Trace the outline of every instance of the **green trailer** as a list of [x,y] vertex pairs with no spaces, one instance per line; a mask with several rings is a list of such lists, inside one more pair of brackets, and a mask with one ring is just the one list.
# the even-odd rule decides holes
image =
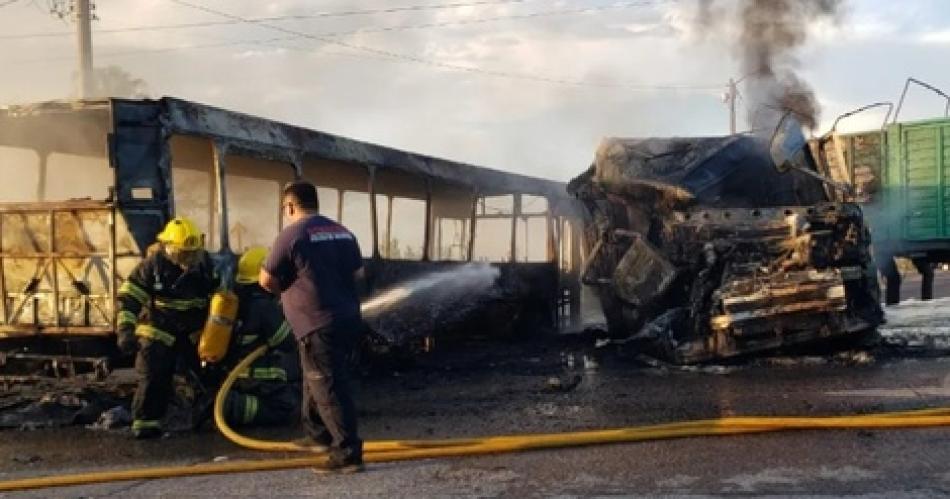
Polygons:
[[950,181],[950,173],[946,167],[950,167],[950,118],[906,123],[898,123],[888,127],[885,145],[886,160],[883,164],[882,176],[885,216],[892,214],[897,219],[885,225],[887,232],[882,235],[882,241],[910,244],[928,251],[946,249],[950,240],[950,209],[948,205]]
[[824,173],[834,179],[843,181],[852,187],[851,193],[838,193],[835,197],[844,197],[862,204],[871,230],[877,263],[887,283],[886,301],[891,304],[899,301],[900,276],[894,262],[894,257],[907,257],[913,262],[923,277],[921,298],[932,298],[933,265],[937,263],[950,262],[950,118],[945,118],[889,124],[878,130],[845,134],[830,133],[812,143]]

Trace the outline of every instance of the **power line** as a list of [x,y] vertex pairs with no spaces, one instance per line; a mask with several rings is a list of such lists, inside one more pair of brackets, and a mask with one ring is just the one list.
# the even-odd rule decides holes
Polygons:
[[[363,28],[351,30],[319,33],[318,36],[343,36],[368,33],[378,33],[422,29],[470,25],[512,20],[518,20],[552,16],[578,14],[628,8],[645,5],[640,3],[619,3],[615,4],[574,9],[543,11],[482,18],[407,25],[402,25],[372,28]],[[243,21],[227,20],[229,21],[215,21],[147,26],[138,26],[122,28],[95,30],[96,35],[136,32],[173,30],[221,26],[239,24]],[[21,39],[63,37],[74,36],[69,32],[49,32],[13,35],[0,35],[0,39]],[[273,22],[270,20],[288,20],[287,16],[270,18],[249,18],[248,22]]]
[[[620,84],[565,79],[484,69],[476,67],[464,66],[391,51],[298,31],[239,16],[182,0],[169,0],[174,3],[197,10],[244,23],[253,25],[301,38],[307,39],[375,55],[437,68],[503,78],[531,81],[570,86],[584,86],[598,88],[615,88],[644,91],[665,90],[706,90],[721,89],[721,85],[642,85]],[[657,2],[644,1],[627,5],[651,5]]]
[[531,2],[537,0],[479,0],[481,1],[463,2],[458,2],[442,4],[418,5],[373,9],[330,12],[302,15],[292,15],[263,18],[260,20],[267,21],[302,20],[326,17],[339,17],[359,15],[368,15],[384,13],[396,13],[410,11],[438,10],[467,7]]
[[376,33],[419,29],[436,28],[487,23],[502,21],[527,19],[551,16],[577,14],[629,8],[644,5],[641,3],[622,3],[602,6],[598,6],[575,9],[545,11],[474,19],[454,21],[448,21],[410,25],[374,28],[367,28],[341,32],[325,33],[324,36],[339,36],[368,33]]
[[[630,5],[621,3],[602,6],[590,7],[581,9],[546,11],[515,15],[421,24],[384,27],[378,28],[362,28],[354,30],[318,33],[314,36],[341,36],[366,33],[429,28],[482,23],[497,21],[531,18],[555,15],[562,15],[631,7],[644,5],[637,3]],[[213,48],[248,44],[267,43],[300,39],[298,35],[291,36],[252,40],[225,41],[206,44],[188,45],[184,46],[105,53],[101,56],[108,57],[164,52],[191,49]],[[175,28],[243,23],[243,21],[228,20],[219,22],[181,24],[147,27],[136,27],[108,30],[98,30],[96,34]],[[73,33],[50,33],[48,34],[20,35],[0,35],[0,39],[53,35],[75,36]],[[27,63],[66,60],[71,58],[59,56],[47,58],[12,62],[19,63]],[[390,60],[390,57],[377,57],[376,59]],[[456,3],[451,6],[469,5]],[[249,21],[260,21],[260,19],[254,19]],[[479,4],[492,2],[477,2]]]
[[[308,20],[323,18],[344,17],[402,12],[409,11],[441,10],[457,8],[534,2],[539,0],[483,0],[471,2],[458,2],[445,4],[404,6],[400,7],[314,13],[316,14],[291,15],[255,18],[249,18],[248,21],[257,22],[278,22]],[[121,28],[97,30],[96,35],[148,31],[159,31],[235,25],[246,22],[232,19],[228,20],[165,24],[166,25],[136,26]],[[0,35],[0,39],[23,39],[60,37],[73,36],[72,32],[42,32],[7,35]],[[9,2],[14,2],[20,0],[5,0]]]
[[[291,39],[291,37],[273,37],[275,38],[233,41],[226,41],[202,44],[196,44],[173,47],[169,47],[150,49],[141,49],[125,51],[98,53],[96,55],[96,59],[104,59],[120,57],[135,56],[160,53],[174,52],[184,50],[202,49],[228,47],[239,45],[251,45],[269,43],[277,41],[286,41]],[[10,64],[15,64],[24,65],[38,63],[52,62],[73,60],[75,56],[56,56],[47,58],[16,61],[11,61]]]
[[[266,44],[303,38],[358,51],[361,54],[328,54],[389,61],[420,64],[439,68],[506,78],[532,81],[562,85],[599,88],[613,88],[643,91],[662,90],[705,91],[718,90],[722,85],[640,85],[573,80],[489,70],[443,62],[327,38],[329,36],[337,36],[368,31],[364,30],[321,34],[312,34],[270,25],[258,19],[248,19],[187,2],[176,0],[171,1],[185,6],[228,18],[229,22],[250,24],[285,33],[291,36],[252,40],[223,41],[214,43],[108,53],[99,54],[101,58],[109,58],[197,49],[216,48],[231,46]],[[579,12],[650,5],[658,2],[641,2],[617,4],[568,11],[554,11],[540,12],[504,17],[535,17],[557,13]],[[451,23],[431,23],[424,25],[377,28],[377,30],[412,29],[445,25]],[[54,57],[36,60],[18,61],[21,64],[72,59],[68,57]],[[497,17],[464,21],[474,23],[503,19]]]
[[[98,60],[128,57],[135,57],[146,55],[191,50],[211,49],[247,45],[256,46],[265,44],[295,40],[300,38],[287,36],[259,39],[217,42],[213,43],[184,45],[183,46],[99,53],[95,54]],[[384,62],[397,63],[411,63],[411,61],[396,59],[390,57],[348,52],[322,52],[320,56],[329,56],[352,57],[362,59],[370,59]],[[640,86],[635,88],[639,90],[718,90],[722,85],[697,86],[669,85],[667,86]],[[68,61],[74,60],[74,56],[56,56],[40,59],[33,59],[7,62],[7,64],[26,65],[51,62]],[[306,47],[278,46],[276,47],[287,50],[310,52]],[[621,85],[599,88],[618,88],[623,89],[628,87]],[[579,84],[572,86],[582,87],[595,85],[583,85]]]

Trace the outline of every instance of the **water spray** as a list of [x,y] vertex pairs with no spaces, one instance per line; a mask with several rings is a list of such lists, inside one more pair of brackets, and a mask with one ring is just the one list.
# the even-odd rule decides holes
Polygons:
[[451,270],[433,272],[397,285],[376,295],[361,304],[361,313],[368,315],[374,315],[393,307],[415,294],[438,287],[448,287],[454,290],[464,290],[470,292],[477,292],[491,286],[500,274],[499,269],[486,263],[469,263]]

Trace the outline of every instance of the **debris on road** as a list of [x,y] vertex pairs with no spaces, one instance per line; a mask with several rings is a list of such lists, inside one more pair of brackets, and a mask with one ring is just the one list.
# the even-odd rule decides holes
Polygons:
[[843,362],[853,365],[869,365],[875,362],[874,356],[868,352],[863,350],[859,350],[855,351],[849,351],[839,352],[836,356],[837,359]]
[[558,392],[567,392],[576,388],[582,380],[581,376],[577,374],[569,375],[552,376],[547,379],[546,387],[547,391]]
[[129,426],[132,422],[132,416],[130,411],[126,407],[119,405],[101,413],[97,421],[91,425],[87,425],[87,428],[97,430],[110,430]]
[[21,454],[13,457],[13,461],[20,464],[33,464],[42,461],[42,459],[40,456],[31,454],[27,455],[25,454]]

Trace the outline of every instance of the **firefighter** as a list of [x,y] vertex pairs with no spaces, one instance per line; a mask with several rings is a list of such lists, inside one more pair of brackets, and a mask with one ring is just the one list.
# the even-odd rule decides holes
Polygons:
[[157,243],[149,247],[145,259],[139,263],[119,289],[118,336],[117,341],[119,349],[125,353],[131,353],[138,349],[135,366],[140,378],[132,403],[132,431],[135,438],[141,439],[158,437],[162,434],[161,421],[174,392],[173,377],[178,362],[182,362],[185,369],[195,374],[199,368],[195,341],[207,318],[210,296],[218,288],[219,282],[208,254],[204,248],[204,236],[193,222],[186,218],[178,217],[171,220],[157,237]]
[[255,247],[247,250],[238,261],[235,291],[239,299],[238,314],[231,346],[223,363],[229,370],[258,346],[266,344],[269,348],[268,353],[255,361],[246,373],[242,374],[225,400],[224,414],[228,423],[234,425],[284,425],[292,422],[299,415],[301,394],[300,379],[300,367],[295,339],[290,326],[285,320],[279,302],[257,283],[260,270],[267,256],[267,248]]

